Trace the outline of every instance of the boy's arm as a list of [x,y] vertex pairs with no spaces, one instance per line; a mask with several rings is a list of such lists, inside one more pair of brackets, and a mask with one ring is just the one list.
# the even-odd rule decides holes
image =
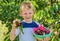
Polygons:
[[19,27],[15,28],[17,27],[12,26],[12,29],[10,35],[10,40],[13,41],[20,32],[20,31]]
[[13,41],[14,40],[16,36],[15,32],[16,30],[16,26],[15,28],[12,24],[12,29],[10,33],[10,40]]
[[18,27],[16,27],[16,21],[20,23],[20,20],[16,19],[17,20],[14,20],[12,25],[12,29],[10,33],[10,40],[13,41],[19,33],[20,32],[18,28],[17,30]]

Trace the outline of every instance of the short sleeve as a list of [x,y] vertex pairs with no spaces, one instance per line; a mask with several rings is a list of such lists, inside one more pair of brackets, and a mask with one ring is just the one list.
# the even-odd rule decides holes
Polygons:
[[18,27],[15,32],[16,36],[20,33],[20,31],[19,27]]
[[39,25],[39,23],[35,21],[36,24]]

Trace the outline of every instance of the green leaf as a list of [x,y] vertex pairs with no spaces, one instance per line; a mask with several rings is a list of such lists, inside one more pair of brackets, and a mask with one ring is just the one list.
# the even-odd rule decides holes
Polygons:
[[21,24],[20,28],[20,32],[21,30],[22,34],[24,34],[23,30],[23,26]]

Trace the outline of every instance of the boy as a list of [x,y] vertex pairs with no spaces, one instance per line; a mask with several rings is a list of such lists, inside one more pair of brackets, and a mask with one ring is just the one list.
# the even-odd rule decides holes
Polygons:
[[[35,10],[34,11],[34,7],[31,2],[23,2],[20,9],[20,15],[25,19],[22,21],[23,29],[24,34],[21,33],[19,27],[16,27],[16,21],[19,22],[21,21],[17,19],[13,21],[12,29],[10,35],[10,40],[13,41],[18,34],[21,35],[19,37],[20,41],[36,41],[32,33],[34,27],[38,27],[39,23],[36,22],[32,20],[32,18],[34,14]],[[43,41],[43,40],[44,39],[40,40]]]

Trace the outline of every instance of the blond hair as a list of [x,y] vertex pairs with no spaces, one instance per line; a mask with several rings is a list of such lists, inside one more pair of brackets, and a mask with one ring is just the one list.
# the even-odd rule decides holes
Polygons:
[[25,1],[21,4],[20,8],[20,12],[25,9],[31,9],[35,12],[34,6],[33,5],[30,1],[26,1],[25,3]]

